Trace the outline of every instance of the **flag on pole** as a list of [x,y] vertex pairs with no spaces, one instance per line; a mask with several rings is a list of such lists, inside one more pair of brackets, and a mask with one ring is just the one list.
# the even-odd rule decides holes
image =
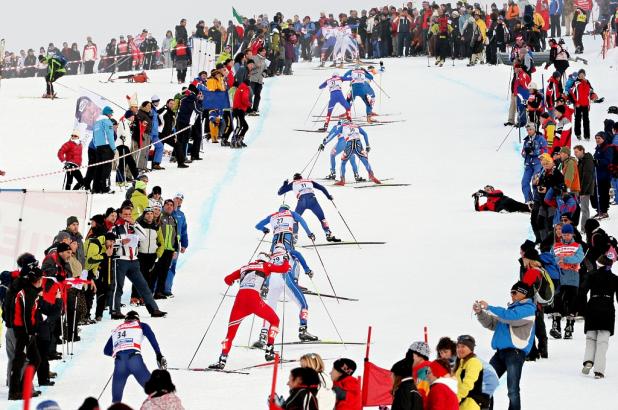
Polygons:
[[363,407],[378,406],[392,405],[393,397],[391,393],[392,389],[392,379],[391,372],[388,370],[375,365],[371,362],[365,360],[365,370],[363,376],[364,385],[363,386]]
[[233,16],[237,23],[237,24],[242,25],[243,25],[243,17],[238,13],[234,7],[233,8]]

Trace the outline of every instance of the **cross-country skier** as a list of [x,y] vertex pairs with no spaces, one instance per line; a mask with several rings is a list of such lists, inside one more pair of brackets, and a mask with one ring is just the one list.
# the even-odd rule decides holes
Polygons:
[[[299,306],[299,331],[298,336],[301,341],[317,341],[318,337],[308,333],[307,329],[308,311],[309,307],[305,297],[298,285],[299,264],[303,269],[305,274],[312,278],[313,274],[302,255],[299,251],[295,250],[288,252],[282,244],[276,244],[274,253],[271,255],[270,262],[279,265],[283,264],[286,256],[292,261],[291,267],[288,272],[281,275],[272,275],[268,281],[268,292],[266,298],[266,302],[274,311],[282,294],[291,299]],[[252,345],[256,348],[262,348],[267,344],[268,330],[267,321],[265,321],[261,330],[259,340]]]
[[[336,180],[336,175],[335,171],[336,165],[336,156],[343,152],[346,146],[346,142],[342,130],[342,125],[343,121],[339,121],[337,126],[333,127],[318,149],[323,150],[325,145],[336,135],[337,137],[337,144],[332,149],[330,155],[330,161],[331,163],[330,174],[325,178],[329,180]],[[354,174],[356,182],[365,182],[366,180],[359,176],[357,164],[355,159],[353,156],[350,161]]]
[[54,91],[53,83],[65,74],[66,74],[66,68],[65,70],[66,61],[64,58],[54,54],[46,56],[40,55],[38,56],[39,62],[47,65],[47,72],[45,77],[46,85],[46,94],[43,95],[43,98],[55,98],[56,94]]
[[328,127],[332,113],[336,105],[339,104],[346,110],[346,119],[351,120],[350,110],[351,106],[349,102],[345,98],[342,92],[342,85],[344,81],[350,81],[350,78],[345,79],[340,76],[336,71],[331,77],[322,83],[319,87],[319,89],[323,89],[327,87],[330,93],[330,97],[329,99],[326,119],[324,125],[320,130],[325,131],[329,128]]
[[311,233],[304,219],[296,211],[291,211],[289,205],[283,203],[279,208],[278,212],[269,215],[259,222],[255,227],[266,234],[271,231],[266,227],[269,223],[273,231],[273,236],[271,248],[271,252],[274,251],[274,248],[277,243],[281,243],[285,245],[286,249],[290,250],[294,249],[295,238],[294,240],[295,223],[300,223],[310,239],[315,242],[315,235]]
[[[346,144],[342,158],[341,167],[341,172],[340,181],[333,185],[344,186],[345,184],[345,169],[348,161],[356,155],[366,168],[370,180],[377,184],[381,183],[374,175],[371,167],[368,161],[368,157],[367,155],[370,150],[370,147],[367,133],[359,126],[347,120],[341,120],[340,129],[335,134],[331,133],[323,142],[319,147],[320,151],[324,149],[324,145],[328,143],[338,133],[342,134]],[[366,145],[366,150],[364,149],[360,138],[362,134]]]
[[342,78],[345,81],[351,81],[351,96],[347,99],[353,104],[356,98],[359,97],[366,105],[367,122],[371,122],[373,121],[371,117],[373,113],[372,107],[373,101],[372,95],[375,95],[368,85],[368,81],[373,80],[373,75],[363,68],[358,63],[355,68],[346,72]]
[[208,366],[212,369],[224,369],[236,334],[243,319],[253,314],[270,322],[265,353],[265,360],[270,361],[274,360],[274,341],[279,331],[279,319],[274,310],[261,299],[260,292],[264,281],[273,273],[286,273],[290,268],[286,253],[283,264],[278,265],[268,262],[271,258],[269,254],[260,253],[255,261],[244,266],[225,277],[225,283],[230,286],[238,279],[240,288],[235,299],[230,315],[227,334],[222,344],[223,348],[218,362]]
[[150,377],[150,373],[143,361],[141,353],[142,342],[144,337],[148,339],[156,354],[158,369],[165,369],[167,366],[167,362],[161,352],[155,336],[149,325],[140,321],[139,314],[133,310],[127,313],[124,323],[114,329],[104,348],[104,354],[115,358],[114,371],[112,381],[112,400],[114,403],[122,401],[123,392],[127,379],[132,374],[143,388]]
[[[320,221],[328,242],[340,242],[341,240],[333,236],[323,211],[314,193],[314,188],[320,190],[331,202],[333,199],[332,195],[327,191],[325,187],[309,179],[304,179],[300,173],[296,173],[293,177],[293,182],[284,181],[283,184],[278,191],[278,195],[283,195],[288,192],[293,191],[296,195],[298,201],[295,212],[302,216],[306,209],[310,209]],[[297,229],[294,230],[296,234]]]

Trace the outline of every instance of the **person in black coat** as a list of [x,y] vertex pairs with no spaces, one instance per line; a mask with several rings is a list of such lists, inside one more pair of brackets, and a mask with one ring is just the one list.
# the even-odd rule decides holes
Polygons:
[[594,155],[596,176],[596,191],[591,200],[592,206],[597,210],[597,214],[592,218],[597,219],[603,219],[608,218],[609,200],[609,192],[611,184],[611,175],[609,168],[613,161],[613,153],[614,149],[611,143],[611,136],[604,131],[599,131],[595,136],[596,146]]
[[423,410],[423,400],[421,395],[418,391],[412,375],[412,361],[404,359],[394,364],[391,370],[393,377],[393,388],[392,392],[393,396],[393,400],[391,410]]
[[285,401],[279,396],[274,397],[275,402],[273,407],[277,409],[294,410],[318,410],[317,392],[320,384],[319,374],[314,369],[306,367],[299,367],[291,370],[287,385],[290,387],[290,395]]
[[175,36],[176,42],[179,42],[181,39],[184,44],[187,44],[188,39],[188,35],[186,27],[186,18],[185,20],[184,18],[180,20],[180,24],[175,27]]
[[190,84],[185,96],[180,102],[180,106],[177,114],[176,123],[176,130],[178,134],[176,138],[175,152],[178,166],[180,168],[188,168],[188,165],[185,164],[186,160],[186,152],[187,146],[191,133],[190,121],[193,114],[199,115],[199,108],[201,108],[201,103],[198,103],[197,96],[198,90],[195,84]]
[[611,272],[612,263],[616,260],[616,251],[612,246],[608,252],[597,259],[597,263],[602,265],[587,278],[586,289],[590,294],[586,310],[584,330],[586,337],[586,345],[582,373],[587,374],[594,368],[595,378],[603,378],[605,374],[606,359],[609,337],[614,334],[615,316],[614,299],[618,300],[618,277]]

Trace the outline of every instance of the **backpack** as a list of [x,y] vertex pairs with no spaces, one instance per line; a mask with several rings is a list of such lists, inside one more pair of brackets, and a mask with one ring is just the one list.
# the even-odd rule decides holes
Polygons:
[[549,274],[543,267],[538,268],[541,275],[541,277],[533,286],[535,293],[535,302],[540,304],[543,306],[552,306],[555,294],[555,289],[554,284]]
[[64,68],[68,62],[64,56],[64,55],[57,53],[55,53],[51,58],[55,60]]

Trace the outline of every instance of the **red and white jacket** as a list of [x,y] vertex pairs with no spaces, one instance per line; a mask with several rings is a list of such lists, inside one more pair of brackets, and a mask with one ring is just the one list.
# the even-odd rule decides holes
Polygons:
[[286,273],[290,268],[289,262],[285,260],[284,264],[278,265],[262,261],[254,261],[244,266],[225,277],[225,283],[229,286],[231,286],[235,280],[240,280],[240,290],[253,290],[259,293],[265,280],[269,276],[274,272],[277,273]]
[[97,58],[97,47],[94,43],[92,44],[87,44],[84,46],[82,58],[83,61],[95,61]]
[[594,91],[590,83],[587,79],[580,80],[578,79],[570,90],[570,94],[573,100],[576,107],[580,107],[581,106],[585,107],[590,106],[591,97]]

